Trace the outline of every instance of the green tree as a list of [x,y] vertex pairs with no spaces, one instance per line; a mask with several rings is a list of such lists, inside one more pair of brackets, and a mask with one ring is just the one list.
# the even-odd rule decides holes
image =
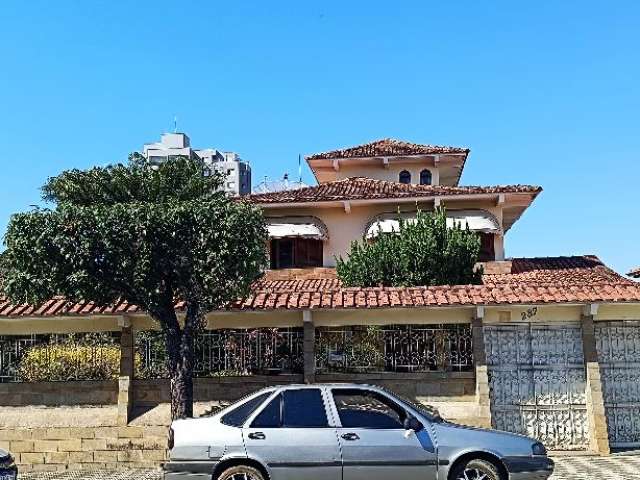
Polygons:
[[[15,214],[11,217],[5,239],[6,250],[2,260],[3,286],[6,295],[15,302],[38,303],[59,294],[72,301],[90,300],[100,305],[109,305],[122,300],[138,305],[156,320],[164,333],[168,359],[173,419],[193,415],[193,396],[194,338],[204,324],[205,314],[247,294],[251,284],[262,272],[266,264],[265,245],[267,234],[261,211],[247,203],[230,199],[218,189],[223,179],[219,175],[210,173],[202,162],[182,157],[172,158],[158,165],[150,165],[140,154],[132,154],[128,164],[66,171],[48,180],[43,188],[43,198],[54,205],[50,208]],[[180,302],[185,317],[176,313],[176,302]]]
[[432,213],[418,212],[415,220],[404,220],[399,214],[399,231],[392,233],[382,233],[373,241],[362,240],[352,242],[350,252],[347,258],[337,257],[337,272],[339,277],[346,286],[421,286],[475,284],[481,283],[481,270],[476,267],[480,249],[480,239],[477,234],[456,224],[448,228],[445,208],[438,208]]

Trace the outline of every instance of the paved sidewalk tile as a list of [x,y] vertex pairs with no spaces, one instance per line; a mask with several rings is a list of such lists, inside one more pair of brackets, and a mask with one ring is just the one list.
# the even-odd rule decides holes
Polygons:
[[595,479],[618,480],[636,480],[640,479],[640,456],[613,456],[607,457],[585,456],[579,457],[555,457],[556,467],[552,480],[588,480]]
[[161,480],[161,472],[154,470],[126,470],[106,472],[98,471],[70,471],[58,473],[51,473],[39,472],[20,474],[18,480]]
[[[594,456],[560,457],[555,457],[556,469],[550,480],[590,480],[594,479],[617,480],[640,480],[640,456],[629,456],[598,457]],[[54,473],[27,473],[19,475],[19,480],[161,480],[161,473],[156,470],[126,470],[114,472],[102,472],[94,471]]]

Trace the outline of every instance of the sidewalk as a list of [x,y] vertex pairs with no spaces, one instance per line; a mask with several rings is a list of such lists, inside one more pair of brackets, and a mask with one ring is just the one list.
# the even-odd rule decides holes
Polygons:
[[[638,480],[640,476],[640,456],[632,455],[617,455],[608,457],[586,456],[565,456],[555,457],[556,465],[556,471],[550,480],[589,480],[594,479],[617,480]],[[100,472],[96,471],[53,473],[32,473],[20,475],[19,480],[161,480],[161,472],[152,470],[131,470],[115,472]]]

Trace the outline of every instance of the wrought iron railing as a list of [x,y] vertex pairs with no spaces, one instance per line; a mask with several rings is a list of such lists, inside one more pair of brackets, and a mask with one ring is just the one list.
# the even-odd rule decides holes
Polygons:
[[348,373],[386,372],[464,371],[470,371],[473,367],[473,356],[471,328],[469,324],[447,324],[443,325],[428,325],[356,326],[317,328],[316,333],[316,372],[321,373],[337,372]]
[[[257,329],[210,330],[199,333],[195,342],[195,359],[194,376],[199,377],[226,376],[239,376],[259,374],[303,373],[303,328],[261,328]],[[136,378],[164,378],[168,377],[166,351],[162,333],[146,331],[136,334],[136,371]]]
[[119,332],[105,333],[43,334],[15,335],[0,335],[0,383],[19,382],[89,380],[101,380],[116,379],[119,372],[120,357]]

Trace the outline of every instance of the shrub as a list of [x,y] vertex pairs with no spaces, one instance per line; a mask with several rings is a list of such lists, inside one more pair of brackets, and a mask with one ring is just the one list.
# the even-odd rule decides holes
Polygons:
[[399,231],[392,233],[382,233],[373,241],[354,241],[347,259],[337,258],[337,274],[346,286],[420,286],[477,284],[481,282],[482,271],[476,268],[480,250],[480,239],[477,234],[467,229],[462,229],[459,224],[448,228],[445,208],[438,208],[432,213],[418,212],[415,220],[407,221],[399,217]]
[[107,341],[105,336],[91,335],[76,337],[72,335],[58,343],[51,342],[31,347],[23,356],[20,363],[18,374],[20,381],[29,382],[82,380],[110,380],[118,378],[120,365],[120,345]]

